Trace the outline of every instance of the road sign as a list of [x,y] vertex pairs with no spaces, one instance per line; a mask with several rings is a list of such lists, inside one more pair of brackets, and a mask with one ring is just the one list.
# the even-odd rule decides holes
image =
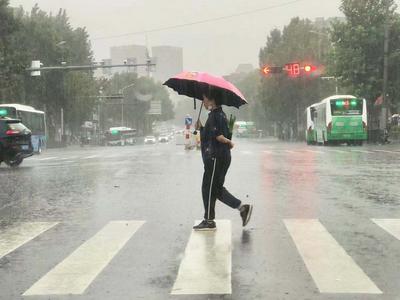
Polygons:
[[188,126],[192,125],[192,118],[190,117],[186,117],[185,120],[185,125],[187,126],[190,125]]

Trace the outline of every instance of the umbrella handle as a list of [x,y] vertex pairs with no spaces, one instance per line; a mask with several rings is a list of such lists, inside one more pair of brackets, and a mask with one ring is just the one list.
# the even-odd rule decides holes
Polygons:
[[[197,124],[198,120],[199,121],[203,106],[203,102],[202,102],[198,116],[197,121],[195,124]],[[197,135],[197,130],[196,130],[192,133],[195,135]]]

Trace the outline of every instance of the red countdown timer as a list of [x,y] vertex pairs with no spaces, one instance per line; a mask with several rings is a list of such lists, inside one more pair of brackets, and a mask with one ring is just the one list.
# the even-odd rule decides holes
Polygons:
[[298,63],[289,63],[285,65],[285,69],[290,77],[298,77],[300,74],[300,64]]

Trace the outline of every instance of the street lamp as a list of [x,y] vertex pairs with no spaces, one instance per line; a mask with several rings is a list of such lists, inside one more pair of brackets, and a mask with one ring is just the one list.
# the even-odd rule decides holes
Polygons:
[[122,96],[121,103],[121,126],[123,126],[124,122],[124,96],[125,98],[124,93],[124,91],[129,88],[134,86],[136,84],[134,83],[131,84],[124,87],[119,90],[119,94],[123,95]]

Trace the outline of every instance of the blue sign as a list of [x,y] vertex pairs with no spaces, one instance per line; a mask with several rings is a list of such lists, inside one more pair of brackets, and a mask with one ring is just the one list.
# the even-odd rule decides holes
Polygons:
[[190,117],[186,117],[185,120],[185,125],[192,125],[192,118]]

